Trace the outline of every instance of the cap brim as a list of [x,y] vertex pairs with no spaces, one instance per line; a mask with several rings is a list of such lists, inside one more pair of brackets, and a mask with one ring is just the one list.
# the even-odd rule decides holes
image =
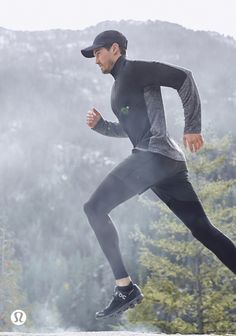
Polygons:
[[82,55],[85,57],[90,58],[94,57],[93,50],[97,48],[103,47],[103,45],[93,45],[91,46],[90,46],[81,50]]

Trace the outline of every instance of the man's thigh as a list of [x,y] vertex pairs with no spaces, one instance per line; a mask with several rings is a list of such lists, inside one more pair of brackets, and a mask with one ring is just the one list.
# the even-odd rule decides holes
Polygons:
[[161,182],[152,187],[151,189],[174,213],[178,217],[187,225],[192,225],[192,221],[196,218],[202,216],[206,216],[205,212],[202,205],[201,201],[195,191],[190,181],[189,182],[188,170],[181,172],[172,177]]
[[182,161],[177,161],[167,157],[161,154],[147,151],[132,151],[132,154],[130,155],[119,164],[113,168],[110,174],[120,179],[128,188],[133,190],[136,195],[136,193],[140,194],[152,186],[158,184],[159,182],[164,180],[168,177],[173,176],[177,173],[186,169],[186,163]]
[[189,176],[187,168],[186,170],[180,172],[169,178],[167,178],[159,182],[153,186],[151,188],[152,191],[161,199],[166,203],[171,199],[175,199],[181,201],[199,201],[199,198],[196,193],[189,179]]
[[103,180],[96,189],[91,196],[89,200],[90,204],[92,204],[93,208],[96,213],[104,213],[108,214],[112,209],[136,195],[139,191],[138,185],[135,190],[135,187],[131,188],[125,181],[114,175],[109,173]]
[[133,152],[119,164],[113,168],[100,184],[89,200],[94,203],[99,211],[101,210],[107,213],[120,204],[137,194],[140,194],[156,183],[157,181],[161,181],[168,176],[175,175],[176,172],[185,168],[185,162],[177,161],[155,153],[147,152],[142,152]]

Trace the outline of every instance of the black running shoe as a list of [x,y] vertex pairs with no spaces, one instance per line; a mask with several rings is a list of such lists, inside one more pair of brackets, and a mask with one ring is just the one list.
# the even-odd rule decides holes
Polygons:
[[144,297],[139,287],[135,284],[134,283],[133,287],[130,292],[123,294],[115,285],[113,297],[109,304],[108,305],[104,310],[96,313],[96,319],[105,318],[120,314],[121,313],[129,308],[133,308],[137,303],[140,304]]

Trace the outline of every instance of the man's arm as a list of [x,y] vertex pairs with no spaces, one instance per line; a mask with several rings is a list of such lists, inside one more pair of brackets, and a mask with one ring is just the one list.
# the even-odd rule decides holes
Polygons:
[[191,151],[194,151],[193,144],[196,150],[200,149],[203,143],[203,140],[201,136],[201,104],[199,95],[198,90],[192,75],[191,71],[183,68],[158,62],[145,62],[141,61],[139,65],[141,70],[137,71],[140,75],[142,72],[143,84],[144,86],[149,85],[156,85],[170,87],[177,90],[178,93],[183,105],[185,121],[184,132],[184,144],[186,148],[188,144]]
[[104,120],[99,112],[94,108],[92,110],[87,113],[87,124],[92,130],[96,131],[101,134],[112,137],[128,137],[127,133],[123,130],[122,126],[117,122],[110,122],[106,120]]
[[127,133],[126,133],[118,122],[112,122],[105,120],[101,117],[98,122],[92,129],[103,135],[109,136],[112,137],[128,137]]
[[[184,69],[180,70],[186,74],[186,78],[181,82],[181,81],[174,87],[177,91],[181,99],[184,111],[185,121],[184,134],[192,134],[201,133],[201,104],[199,95],[198,90],[192,75],[191,71]],[[167,71],[172,72],[171,68],[167,66]],[[165,82],[163,77],[162,81],[164,87]]]
[[201,106],[200,99],[196,85],[192,75],[191,71],[183,68],[167,64],[158,62],[153,62],[137,61],[137,72],[140,77],[139,78],[144,86],[151,85],[157,85],[161,86],[170,87],[176,89],[181,99],[184,110],[185,122],[184,133],[190,134],[191,133],[201,133]]

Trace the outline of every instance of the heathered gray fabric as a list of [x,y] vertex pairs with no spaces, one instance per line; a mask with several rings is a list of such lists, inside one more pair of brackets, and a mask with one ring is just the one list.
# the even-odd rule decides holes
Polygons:
[[126,137],[124,138],[128,137],[128,136],[119,123],[120,122],[112,122],[105,120],[101,117],[101,118],[96,125],[92,130],[94,130],[103,135],[104,135],[112,137],[122,137],[120,138]]
[[185,69],[184,70],[187,75],[187,76],[183,84],[178,92],[179,95],[182,101],[183,106],[184,110],[185,122],[184,133],[186,134],[199,133],[201,132],[201,106],[199,94],[191,72]]
[[[149,145],[147,149],[149,151],[160,153],[173,159],[178,160],[184,161],[186,160],[185,156],[183,152],[179,146],[169,135],[166,128],[166,123],[163,103],[161,93],[159,90],[156,90],[155,86],[147,86],[144,90],[144,97],[147,108],[147,112],[151,126],[150,131],[154,135],[150,137]],[[137,147],[135,148],[139,149],[144,150],[144,149]]]
[[[166,124],[164,108],[160,88],[156,87],[156,90],[154,85],[149,85],[144,87],[143,96],[146,106],[146,111],[142,111],[147,114],[150,125],[149,135],[150,137],[147,145],[141,147],[137,144],[133,147],[145,151],[149,151],[159,153],[176,160],[186,161],[185,154],[178,144],[170,137],[166,128]],[[176,68],[182,71],[186,74],[186,78],[184,79],[183,83],[177,90],[183,106],[185,123],[184,134],[201,133],[201,106],[200,99],[197,88],[192,75],[191,71],[177,66],[171,66],[172,69]],[[128,137],[127,133],[124,130],[119,122],[110,122],[101,118],[98,123],[93,129],[101,134],[113,137]],[[162,72],[162,80],[165,85],[165,73]],[[155,66],[154,61],[151,66]],[[167,79],[169,74],[166,73]]]

